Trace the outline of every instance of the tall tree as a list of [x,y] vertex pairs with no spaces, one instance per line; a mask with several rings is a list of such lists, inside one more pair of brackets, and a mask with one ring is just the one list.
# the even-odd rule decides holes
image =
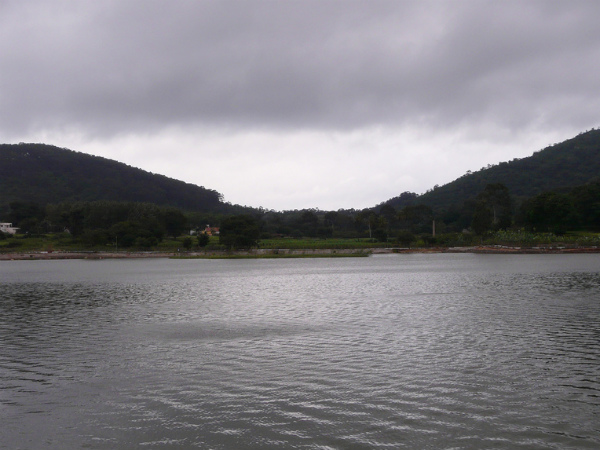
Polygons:
[[166,228],[167,234],[175,238],[183,233],[188,225],[188,221],[184,214],[179,210],[175,208],[167,208],[164,212],[163,217],[164,223]]
[[24,202],[16,201],[9,204],[10,210],[9,215],[8,213],[9,220],[15,226],[20,228],[20,232],[35,232],[44,218],[46,213],[44,208],[36,203],[32,202]]
[[576,225],[577,221],[577,215],[571,197],[566,194],[554,192],[545,192],[526,201],[522,206],[522,214],[527,226],[538,231],[548,231],[557,233],[561,233]]
[[259,225],[254,217],[247,215],[236,215],[225,219],[222,221],[219,232],[219,242],[227,247],[228,250],[235,249],[249,249],[257,246],[260,233]]
[[491,229],[495,230],[508,228],[512,222],[511,198],[507,187],[501,183],[487,184],[483,191],[477,196],[475,210],[473,216],[472,225],[473,229],[477,234],[481,234]]
[[471,225],[472,230],[478,235],[482,235],[489,231],[493,223],[493,215],[491,210],[485,202],[480,200],[476,203],[475,210],[473,214]]
[[401,228],[412,232],[413,233],[423,233],[431,231],[432,221],[434,216],[431,208],[425,205],[412,205],[404,208],[398,213],[398,217]]

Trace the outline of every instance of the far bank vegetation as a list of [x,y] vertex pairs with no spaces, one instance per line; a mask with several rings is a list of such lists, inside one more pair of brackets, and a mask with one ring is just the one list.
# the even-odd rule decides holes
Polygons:
[[[321,211],[317,209],[288,211],[256,210],[251,214],[233,215],[214,213],[187,212],[178,208],[159,206],[149,203],[103,201],[89,202],[69,202],[42,205],[30,202],[11,202],[2,222],[9,222],[20,229],[17,235],[0,234],[0,251],[53,250],[64,249],[169,251],[228,250],[259,248],[295,249],[397,247],[463,246],[486,244],[521,246],[546,245],[557,243],[567,245],[596,246],[600,244],[600,181],[595,181],[578,187],[544,192],[529,198],[514,200],[506,186],[500,183],[488,184],[478,193],[462,204],[435,211],[431,207],[418,203],[416,194],[404,193],[405,206],[397,209],[388,202],[365,210]],[[204,232],[207,228],[216,232],[211,235]]]

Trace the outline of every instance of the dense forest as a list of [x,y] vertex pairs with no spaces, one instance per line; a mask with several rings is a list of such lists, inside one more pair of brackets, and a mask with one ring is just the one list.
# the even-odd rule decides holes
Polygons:
[[123,247],[151,248],[168,236],[176,237],[188,231],[188,219],[179,209],[146,203],[98,201],[99,202],[81,202],[50,204],[43,207],[35,203],[23,202],[11,202],[8,219],[20,228],[21,233],[36,235],[52,233],[66,233],[86,246],[101,246],[115,243]]
[[425,204],[437,212],[457,208],[467,201],[472,200],[489,184],[501,183],[507,187],[516,204],[525,199],[548,191],[584,185],[600,175],[600,130],[591,130],[563,142],[548,147],[533,154],[532,156],[488,166],[476,172],[469,172],[456,180],[443,186],[437,186],[421,196],[407,192],[384,203],[399,209],[410,204]]
[[221,194],[216,191],[148,172],[111,160],[43,144],[18,144],[14,145],[2,144],[0,148],[0,216],[7,213],[7,204],[15,201],[34,202],[41,204],[82,201],[97,201],[101,200],[135,202],[146,202],[164,206],[170,206],[192,211],[226,211],[229,205],[223,203]]
[[[456,235],[480,237],[503,230],[520,230],[561,235],[568,231],[600,231],[600,180],[570,189],[547,191],[527,199],[516,205],[506,186],[500,183],[488,184],[475,198],[449,210],[437,213],[427,205],[413,204],[397,210],[387,203],[377,209],[326,211],[315,210],[283,211],[254,210],[252,214],[236,215],[189,212],[148,203],[99,201],[95,202],[67,202],[43,205],[29,202],[11,202],[6,219],[20,228],[20,233],[34,236],[52,233],[67,233],[83,245],[89,247],[111,246],[118,243],[119,247],[153,248],[165,238],[203,232],[206,225],[211,224],[231,233],[229,237],[222,235],[222,244],[228,247],[248,247],[262,239],[282,238],[345,239],[367,238],[374,242],[390,242],[407,247],[417,241],[430,245],[437,244],[444,245],[457,240]],[[460,238],[466,243],[470,239]]]
[[475,196],[456,206],[437,212],[428,205],[419,203],[417,198],[398,209],[387,203],[374,208],[359,211],[353,210],[326,211],[313,210],[278,212],[267,212],[260,217],[263,231],[269,235],[322,237],[367,237],[377,240],[397,240],[400,235],[404,240],[419,237],[426,240],[436,232],[438,236],[445,233],[472,233],[477,235],[513,228],[541,232],[563,233],[569,230],[581,230],[600,231],[600,178],[585,184],[568,189],[546,191],[524,200],[518,201],[511,195],[509,190],[503,183],[487,184]]

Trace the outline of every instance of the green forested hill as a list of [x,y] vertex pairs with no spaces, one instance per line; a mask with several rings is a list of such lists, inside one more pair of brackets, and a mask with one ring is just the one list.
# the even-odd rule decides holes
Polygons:
[[[583,185],[600,176],[600,130],[591,130],[561,143],[553,145],[535,153],[532,156],[501,163],[473,173],[468,173],[456,180],[443,186],[434,189],[413,199],[414,203],[429,205],[435,212],[461,205],[467,200],[474,198],[489,184],[501,183],[507,186],[511,195],[517,200],[531,197],[546,191],[555,190]],[[404,206],[400,196],[385,202],[398,209]]]
[[[128,202],[143,202],[175,207],[189,211],[232,213],[244,208],[223,203],[221,195],[216,191],[148,172],[114,161],[44,144],[0,144],[0,212],[8,210],[8,204],[13,201],[32,202],[39,204],[102,200]],[[419,196],[406,192],[384,203],[399,211],[409,205],[425,204],[437,212],[462,207],[466,201],[474,199],[487,185],[500,183],[506,186],[514,200],[520,201],[543,192],[580,186],[600,177],[600,130],[591,130],[566,141],[541,150],[526,158],[501,163],[473,173],[468,173],[456,180]]]
[[115,161],[44,144],[0,144],[0,210],[12,201],[34,202],[40,204],[79,201],[95,201],[99,200],[145,202],[176,207],[191,211],[218,211],[226,208],[221,195],[215,191],[159,175],[150,173]]

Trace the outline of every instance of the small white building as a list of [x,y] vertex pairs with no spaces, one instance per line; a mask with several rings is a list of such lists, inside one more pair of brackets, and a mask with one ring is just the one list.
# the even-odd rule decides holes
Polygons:
[[0,223],[0,232],[11,234],[15,235],[18,229],[18,228],[12,226],[12,223]]

